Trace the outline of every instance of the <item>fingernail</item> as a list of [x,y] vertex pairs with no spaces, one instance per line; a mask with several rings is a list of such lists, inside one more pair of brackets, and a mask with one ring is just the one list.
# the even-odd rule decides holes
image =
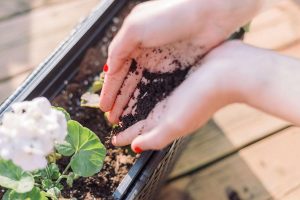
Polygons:
[[103,71],[106,72],[107,72],[109,68],[107,64],[106,63],[103,67]]
[[111,142],[115,147],[116,145],[116,136],[113,136],[111,140]]
[[142,149],[137,146],[135,147],[134,147],[133,151],[138,154],[142,153],[144,151]]

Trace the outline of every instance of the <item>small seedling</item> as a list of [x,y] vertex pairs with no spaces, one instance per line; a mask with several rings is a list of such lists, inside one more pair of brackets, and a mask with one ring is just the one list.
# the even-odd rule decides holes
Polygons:
[[101,90],[103,86],[104,82],[104,77],[105,75],[103,71],[98,78],[97,76],[92,84],[92,85],[88,90],[88,91],[81,96],[81,106],[84,107],[96,108],[100,108],[99,105],[99,101],[100,97],[99,93]]

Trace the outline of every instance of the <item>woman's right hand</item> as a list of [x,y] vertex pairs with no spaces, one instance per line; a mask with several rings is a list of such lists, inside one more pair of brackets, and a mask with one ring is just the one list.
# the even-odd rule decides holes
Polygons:
[[[109,67],[106,74],[105,80],[100,99],[100,108],[105,112],[113,110],[114,115],[113,122],[117,122],[120,112],[129,99],[124,96],[117,94],[124,83],[124,80],[129,71],[130,64],[128,62],[131,58],[140,56],[140,49],[158,47],[175,42],[188,40],[194,45],[200,47],[205,53],[228,38],[239,27],[247,23],[256,14],[260,7],[260,1],[256,0],[228,0],[224,1],[216,0],[176,0],[161,0],[159,1],[151,1],[142,3],[135,7],[125,20],[120,30],[112,42],[109,48],[109,54],[107,63]],[[134,85],[121,93],[129,95],[133,90]],[[137,84],[135,80],[127,83],[130,84]],[[151,69],[159,71],[159,67]]]
[[162,149],[176,139],[192,133],[199,128],[219,109],[229,104],[238,102],[247,104],[263,111],[291,122],[299,126],[300,124],[300,60],[281,55],[271,51],[257,48],[244,44],[239,41],[229,41],[217,47],[205,56],[201,63],[193,71],[169,96],[155,106],[146,119],[140,121],[113,137],[112,142],[115,146],[123,146],[131,144],[133,150],[139,153],[143,150],[153,150]]

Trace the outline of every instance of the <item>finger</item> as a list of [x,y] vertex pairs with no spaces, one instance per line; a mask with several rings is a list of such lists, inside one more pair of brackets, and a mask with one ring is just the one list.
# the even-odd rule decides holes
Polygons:
[[110,111],[112,108],[118,93],[122,85],[125,78],[128,73],[131,61],[126,61],[123,66],[119,71],[112,75],[108,74],[105,75],[104,83],[101,91],[100,98],[100,109],[105,112]]
[[109,114],[108,120],[113,123],[117,123],[119,122],[119,118],[122,114],[125,108],[132,97],[135,90],[142,77],[142,69],[143,68],[139,67],[135,70],[137,71],[132,71],[125,80],[120,91],[120,93],[117,97],[113,107],[110,113]]
[[135,137],[144,133],[145,132],[149,131],[159,123],[161,119],[161,113],[163,113],[165,109],[165,106],[167,102],[167,98],[165,100],[157,104],[154,109],[153,109],[145,120],[142,120],[133,125],[117,135],[114,139],[113,137],[112,143],[118,145],[122,146],[130,144]]
[[166,123],[161,123],[161,124],[157,126],[148,132],[146,132],[134,138],[131,144],[132,149],[136,152],[140,154],[140,151],[151,150],[159,150],[165,147],[173,141],[178,138],[179,134],[179,129],[172,128],[172,126],[170,126]]
[[107,74],[113,75],[121,69],[124,62],[130,57],[135,57],[138,55],[138,51],[136,51],[140,45],[141,42],[140,39],[138,31],[139,29],[135,28],[135,25],[127,20],[126,19],[120,30],[114,38],[109,47],[108,54],[108,58],[107,63],[109,67],[108,71],[107,69]]
[[124,111],[123,110],[122,116],[125,116],[131,114],[135,115],[134,114],[136,113],[135,110],[137,106],[137,99],[140,93],[140,90],[138,89],[136,89],[133,95]]
[[128,128],[124,131],[119,133],[115,136],[113,136],[112,140],[112,144],[115,146],[125,146],[131,143],[133,139],[137,137],[138,135],[143,133],[145,126],[145,121],[147,120],[142,120],[132,126]]

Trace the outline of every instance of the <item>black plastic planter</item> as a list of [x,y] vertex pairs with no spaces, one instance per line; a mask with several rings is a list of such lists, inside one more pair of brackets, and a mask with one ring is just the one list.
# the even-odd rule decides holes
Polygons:
[[[44,96],[52,100],[63,88],[65,81],[71,79],[78,71],[78,64],[83,57],[87,49],[102,37],[106,27],[111,22],[113,18],[129,1],[123,1],[103,0],[101,4],[81,23],[74,30],[67,40],[62,43],[46,61],[41,64],[26,80],[0,107],[0,117],[9,110],[12,103],[32,99],[38,96]],[[166,149],[159,151],[150,151],[143,153],[130,170],[113,194],[113,199],[154,199],[152,195],[157,195],[157,190],[161,185],[167,176],[184,146],[187,139],[181,139],[176,141]],[[241,28],[241,32],[235,36],[241,37],[244,34]]]
[[[65,80],[69,80],[78,72],[77,68],[87,49],[93,45],[103,34],[106,27],[127,2],[128,1],[118,1],[108,0],[102,2],[84,21],[77,26],[69,37],[55,50],[53,54],[40,65],[25,81],[0,107],[0,118],[5,112],[9,111],[12,103],[32,99],[38,96],[44,96],[52,100],[63,88]],[[161,151],[150,151],[143,153],[130,170],[113,194],[113,199],[152,199],[152,196],[163,181],[173,165],[176,158],[179,154],[184,140],[178,140],[169,147]]]

